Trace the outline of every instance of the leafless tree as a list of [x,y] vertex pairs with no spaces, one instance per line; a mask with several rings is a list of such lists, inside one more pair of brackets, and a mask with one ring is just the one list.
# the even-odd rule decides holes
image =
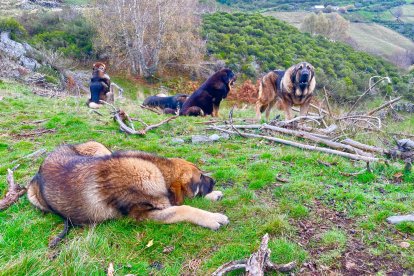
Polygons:
[[98,11],[91,16],[92,22],[94,22],[98,31],[98,44],[102,50],[109,53],[110,61],[115,65],[126,67],[133,73],[145,77],[152,76],[165,66],[172,66],[183,63],[196,63],[201,61],[204,53],[204,43],[198,35],[200,20],[195,13],[198,1],[194,0],[97,0]]

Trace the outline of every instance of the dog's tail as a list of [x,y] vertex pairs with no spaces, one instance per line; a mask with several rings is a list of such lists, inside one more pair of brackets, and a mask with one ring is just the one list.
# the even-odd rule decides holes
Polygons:
[[41,193],[39,180],[40,180],[39,174],[36,174],[29,184],[28,186],[27,193],[28,198],[31,203],[35,206],[43,211],[47,212],[51,212],[51,211],[48,206]]

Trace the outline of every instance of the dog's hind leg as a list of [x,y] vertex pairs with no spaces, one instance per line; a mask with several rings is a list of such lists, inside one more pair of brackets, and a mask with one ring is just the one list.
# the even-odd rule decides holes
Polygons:
[[184,222],[189,222],[197,225],[215,230],[219,229],[223,225],[225,225],[229,223],[227,216],[219,213],[213,213],[192,207],[185,205],[179,206],[172,206],[165,209],[149,211],[146,215],[147,218],[169,224],[173,223]]
[[266,121],[269,121],[270,114],[271,110],[275,104],[276,102],[276,100],[272,100],[268,105],[266,111]]

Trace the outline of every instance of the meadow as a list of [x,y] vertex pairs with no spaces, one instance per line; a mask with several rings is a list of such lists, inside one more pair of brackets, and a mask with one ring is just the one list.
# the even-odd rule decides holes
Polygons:
[[[263,235],[269,232],[271,239],[269,245],[274,263],[298,262],[297,272],[327,273],[334,272],[346,274],[414,271],[414,223],[406,223],[395,226],[386,223],[385,218],[391,215],[414,213],[414,175],[403,171],[403,164],[392,162],[388,165],[382,163],[372,164],[372,171],[351,176],[347,175],[364,170],[366,164],[324,154],[304,151],[264,141],[233,136],[210,144],[191,144],[191,136],[197,134],[214,134],[203,123],[211,118],[181,117],[148,133],[145,137],[124,135],[113,121],[109,109],[101,109],[102,116],[90,111],[85,105],[86,97],[80,98],[66,95],[51,97],[40,97],[32,94],[30,87],[12,82],[1,82],[0,90],[0,195],[6,191],[6,169],[21,164],[15,173],[15,181],[26,186],[38,169],[44,157],[32,158],[26,156],[40,149],[52,150],[61,143],[78,143],[95,140],[114,150],[126,149],[147,151],[168,157],[181,157],[212,173],[217,182],[216,188],[224,192],[224,198],[218,202],[210,202],[203,199],[186,200],[185,204],[228,215],[231,223],[217,231],[213,231],[185,223],[166,225],[148,221],[138,223],[128,218],[72,229],[68,237],[55,250],[47,249],[49,240],[63,229],[63,220],[56,215],[43,213],[32,206],[24,195],[15,205],[0,213],[0,275],[105,275],[110,262],[114,263],[116,275],[207,275],[226,262],[247,257],[256,250]],[[139,108],[143,95],[136,90],[149,91],[125,80],[126,99],[116,101],[116,106],[122,106],[133,118],[140,118],[149,124],[157,122],[165,117]],[[386,119],[384,130],[413,132],[414,116],[404,114],[407,120],[397,123]],[[385,145],[390,137],[369,133],[358,133],[357,138],[370,144]],[[254,117],[253,106],[235,110],[235,120]],[[225,101],[221,114],[222,120],[226,119],[231,103]],[[183,144],[173,143],[176,136],[185,140]],[[401,248],[401,242],[409,242],[409,248]],[[287,179],[283,183],[276,179]]]

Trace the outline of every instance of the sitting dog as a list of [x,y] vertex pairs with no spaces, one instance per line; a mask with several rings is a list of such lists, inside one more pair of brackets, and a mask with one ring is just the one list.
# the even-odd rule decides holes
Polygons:
[[256,104],[256,119],[260,121],[262,112],[266,111],[266,120],[269,120],[270,111],[276,102],[278,108],[284,111],[285,115],[285,119],[289,120],[293,118],[292,110],[292,106],[296,105],[300,105],[300,115],[304,116],[307,114],[316,84],[314,68],[312,65],[306,62],[302,62],[293,66],[292,66],[285,71],[281,70],[272,71],[268,73],[261,79],[259,89],[258,98]]
[[225,215],[218,213],[213,213],[182,204],[185,197],[203,196],[211,200],[219,200],[222,196],[222,192],[212,190],[216,182],[205,174],[193,164],[185,160],[177,158],[165,158],[145,152],[135,151],[122,151],[113,153],[100,143],[94,142],[88,142],[83,144],[60,146],[46,157],[38,172],[28,186],[28,198],[31,203],[43,211],[55,213],[65,219],[65,227],[66,231],[61,238],[67,233],[68,223],[72,225],[81,225],[97,223],[123,216],[129,216],[138,221],[145,219],[151,219],[167,223],[188,222],[215,230],[228,223],[228,219]]
[[90,81],[90,88],[91,96],[87,103],[90,108],[97,108],[101,107],[101,100],[106,101],[113,101],[113,94],[110,90],[111,84],[110,77],[106,73],[106,64],[99,62],[93,64],[93,68],[92,77]]
[[159,95],[147,97],[144,101],[143,104],[145,106],[154,107],[158,107],[164,110],[164,113],[168,114],[175,113],[176,110],[181,109],[184,103],[187,99],[189,95],[183,94],[178,94],[174,96],[159,96]]
[[213,75],[198,88],[185,102],[179,114],[181,115],[194,116],[200,116],[211,115],[218,118],[220,102],[225,99],[230,91],[236,80],[235,74],[229,69],[222,69],[217,72]]

